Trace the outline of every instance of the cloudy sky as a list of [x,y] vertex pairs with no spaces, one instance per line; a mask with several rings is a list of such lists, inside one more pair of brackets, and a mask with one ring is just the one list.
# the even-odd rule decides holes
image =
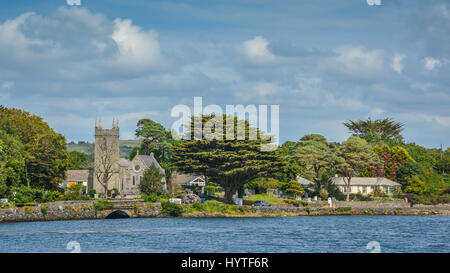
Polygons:
[[337,1],[333,0],[290,0],[278,1],[258,0],[196,1],[81,0],[81,6],[68,6],[65,0],[0,0],[0,105],[19,108],[41,116],[57,131],[64,134],[68,141],[93,140],[93,129],[96,118],[102,118],[103,127],[109,127],[114,116],[120,118],[122,139],[133,139],[136,121],[147,116],[169,128],[176,119],[170,117],[170,110],[177,104],[193,105],[193,96],[203,96],[203,104],[218,104],[224,108],[228,104],[278,104],[280,108],[280,141],[297,140],[304,134],[321,133],[331,141],[344,141],[349,135],[342,122],[349,120],[390,117],[405,124],[405,140],[429,147],[450,146],[450,1],[381,0],[381,5],[368,5],[366,0]]

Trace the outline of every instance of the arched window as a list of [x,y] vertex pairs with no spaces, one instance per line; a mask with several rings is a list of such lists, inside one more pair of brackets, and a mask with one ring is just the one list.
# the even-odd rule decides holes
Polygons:
[[136,181],[134,180],[136,180],[134,175],[133,177],[132,175],[132,185],[135,185],[136,183]]

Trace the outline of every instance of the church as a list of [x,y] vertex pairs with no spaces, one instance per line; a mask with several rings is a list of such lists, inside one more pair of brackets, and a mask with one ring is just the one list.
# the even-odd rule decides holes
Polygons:
[[149,155],[141,155],[137,154],[131,161],[125,158],[120,158],[119,139],[119,122],[113,120],[112,129],[103,129],[100,122],[96,121],[95,128],[94,161],[94,168],[92,178],[88,183],[87,192],[93,189],[99,194],[104,194],[105,190],[103,182],[106,180],[108,185],[108,190],[117,189],[120,197],[131,198],[140,195],[139,185],[142,180],[144,172],[153,164],[159,169],[162,176],[162,182],[164,182],[163,191],[166,191],[166,185],[165,172],[152,153]]

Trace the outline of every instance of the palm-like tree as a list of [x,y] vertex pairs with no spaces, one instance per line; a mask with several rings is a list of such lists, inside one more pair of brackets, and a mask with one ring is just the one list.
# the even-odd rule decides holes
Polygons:
[[369,133],[374,133],[386,137],[394,138],[398,137],[403,130],[404,123],[396,122],[391,118],[373,120],[369,118],[365,121],[361,120],[355,121],[349,120],[349,122],[343,124],[350,130],[351,135],[362,137]]

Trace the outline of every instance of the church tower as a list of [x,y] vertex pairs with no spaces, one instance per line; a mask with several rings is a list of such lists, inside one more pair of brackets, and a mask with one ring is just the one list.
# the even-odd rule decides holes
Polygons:
[[116,189],[120,190],[119,162],[120,158],[119,143],[119,122],[113,119],[112,129],[102,129],[101,121],[95,122],[95,134],[94,157],[93,189],[95,189],[97,194],[105,194],[105,189],[103,183],[106,179],[108,186],[108,190]]

